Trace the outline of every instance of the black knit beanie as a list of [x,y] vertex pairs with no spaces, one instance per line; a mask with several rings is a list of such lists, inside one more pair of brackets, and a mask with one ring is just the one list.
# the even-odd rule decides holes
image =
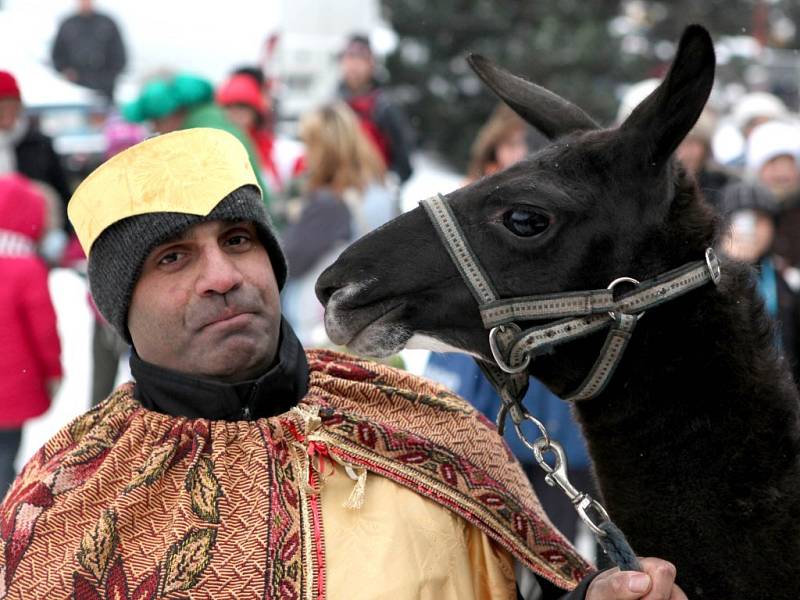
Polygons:
[[115,223],[102,232],[93,245],[89,254],[88,267],[90,289],[96,305],[102,315],[124,339],[131,343],[131,338],[127,326],[127,317],[133,291],[146,258],[155,247],[182,233],[198,223],[220,220],[229,221],[250,221],[255,224],[260,240],[268,253],[279,288],[283,287],[287,274],[286,260],[277,240],[258,188],[249,184],[236,189],[221,200],[210,213],[204,216],[173,212],[148,213],[126,218]]

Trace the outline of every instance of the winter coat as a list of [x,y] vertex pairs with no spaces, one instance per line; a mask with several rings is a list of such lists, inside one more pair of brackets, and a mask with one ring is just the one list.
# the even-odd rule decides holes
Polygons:
[[340,96],[357,115],[364,131],[373,142],[383,158],[388,169],[394,172],[403,183],[413,175],[410,160],[413,142],[413,133],[405,115],[387,96],[382,89],[374,86],[362,93],[353,94],[342,84],[339,89]]
[[66,206],[71,194],[66,175],[60,158],[55,151],[51,139],[39,131],[36,127],[29,125],[26,132],[16,145],[15,149],[17,164],[17,171],[29,179],[44,182],[55,190],[62,202],[62,221],[66,230],[68,222],[66,211]]
[[[425,376],[443,384],[468,401],[494,423],[502,405],[501,399],[472,357],[462,354],[447,354],[431,353],[425,372]],[[575,470],[587,470],[590,463],[585,442],[578,426],[572,416],[569,405],[554,394],[539,381],[531,378],[528,390],[522,402],[534,416],[544,423],[550,435],[561,443],[566,453],[569,467]],[[519,461],[525,466],[534,466],[535,462],[532,452],[519,438],[509,418],[506,424],[504,435],[506,442]]]
[[93,12],[87,15],[77,14],[66,19],[60,26],[51,53],[53,64],[60,73],[70,68],[77,72],[77,84],[102,92],[107,98],[112,98],[116,78],[126,65],[126,52],[120,33],[114,21],[106,15]]
[[800,191],[796,191],[782,202],[778,219],[773,249],[776,254],[782,257],[792,266],[800,266],[800,221]]
[[4,281],[0,289],[0,428],[18,428],[27,420],[46,412],[50,403],[47,381],[61,377],[60,344],[56,326],[56,317],[47,285],[47,269],[43,261],[36,255],[36,244],[43,231],[45,219],[45,201],[28,180],[17,175],[0,178],[0,280]]
[[307,346],[316,346],[329,344],[323,328],[324,309],[317,298],[314,290],[316,281],[322,271],[330,265],[347,245],[393,218],[396,204],[390,190],[378,183],[372,183],[361,194],[355,190],[347,190],[342,197],[325,188],[314,191],[304,200],[305,205],[298,220],[282,232],[282,245],[289,267],[289,277],[282,294],[284,315],[289,321],[303,344]]
[[[775,279],[777,306],[773,315],[777,322],[777,332],[779,336],[782,351],[791,369],[796,383],[800,383],[800,270],[790,264],[782,257],[773,254],[771,258],[778,275]],[[760,285],[758,290],[764,295]]]

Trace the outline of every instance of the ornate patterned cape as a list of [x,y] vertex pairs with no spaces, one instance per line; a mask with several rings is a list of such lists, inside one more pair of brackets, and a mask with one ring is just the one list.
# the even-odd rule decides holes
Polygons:
[[591,569],[545,519],[525,476],[492,426],[467,403],[436,384],[384,366],[325,351],[309,351],[310,381],[309,394],[289,413],[252,422],[227,422],[173,417],[146,410],[131,397],[132,385],[126,383],[101,405],[72,422],[37,452],[17,479],[0,508],[0,598],[148,599],[229,597],[232,581],[251,598],[325,598],[325,563],[319,491],[325,460],[335,460],[352,473],[375,473],[427,497],[473,524],[534,572],[569,590]]

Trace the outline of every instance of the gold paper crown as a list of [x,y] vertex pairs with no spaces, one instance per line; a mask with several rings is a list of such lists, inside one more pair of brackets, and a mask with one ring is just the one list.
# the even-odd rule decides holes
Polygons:
[[68,204],[68,214],[84,251],[88,255],[94,242],[106,228],[127,217],[156,212],[174,212],[204,216],[210,213],[221,200],[239,187],[249,184],[259,186],[244,146],[233,135],[221,130],[209,128],[195,128],[164,134],[142,142],[109,159],[89,175],[76,190]]

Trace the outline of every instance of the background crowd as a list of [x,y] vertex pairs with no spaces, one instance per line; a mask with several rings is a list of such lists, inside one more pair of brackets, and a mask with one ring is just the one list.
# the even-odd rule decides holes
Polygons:
[[[25,425],[47,412],[64,378],[69,380],[63,322],[73,315],[53,309],[58,299],[85,277],[85,259],[66,218],[66,204],[75,185],[98,163],[151,135],[195,127],[226,129],[242,142],[258,175],[270,214],[280,230],[291,274],[283,294],[284,311],[305,347],[329,345],[313,286],[318,275],[349,244],[403,211],[402,192],[414,175],[414,166],[433,156],[459,171],[462,185],[513,165],[545,141],[511,110],[498,105],[467,76],[462,49],[467,40],[502,39],[499,61],[510,53],[501,25],[537,29],[539,14],[487,15],[477,30],[469,19],[481,16],[485,2],[467,3],[474,12],[444,24],[422,19],[412,28],[416,3],[395,10],[399,42],[385,62],[376,52],[369,31],[344,31],[329,61],[339,83],[327,97],[295,118],[281,114],[281,80],[256,58],[249,62],[233,55],[227,75],[215,81],[165,57],[162,68],[136,81],[135,92],[120,100],[116,85],[137,49],[128,47],[118,23],[90,0],[81,0],[53,34],[48,67],[62,79],[93,91],[97,101],[87,110],[90,123],[101,133],[102,152],[76,155],[46,135],[41,112],[27,109],[22,73],[12,71],[0,53],[0,301],[0,495],[8,487],[26,430],[34,447],[49,436]],[[800,119],[797,113],[800,60],[795,49],[794,89],[785,79],[728,77],[676,153],[684,169],[692,174],[722,223],[719,251],[753,265],[756,284],[776,325],[776,341],[800,378]],[[101,318],[83,284],[81,302],[93,319],[80,362],[91,365],[85,404],[100,402],[125,375],[128,347]],[[591,488],[591,468],[583,441],[567,406],[534,380],[525,402],[567,449],[573,480],[580,488]],[[434,354],[415,367],[459,392],[493,420],[500,402],[470,357]],[[564,72],[578,69],[582,84],[602,90],[613,83],[617,123],[654,88],[658,79],[608,81],[601,65],[592,64],[590,74],[562,59]],[[507,438],[559,529],[572,538],[579,534],[570,504],[545,485],[527,450],[511,434]],[[780,1],[751,9],[765,30],[750,38],[762,49],[795,38],[771,36],[769,26],[795,27],[790,13],[775,14]],[[650,2],[620,2],[624,9],[608,22],[634,33],[619,36],[621,46],[642,33],[636,10],[645,10]],[[428,75],[450,68],[452,77],[420,79],[420,70],[411,68],[428,52]],[[449,30],[423,48],[419,39],[433,26]],[[562,94],[582,104],[581,94],[551,74]],[[638,71],[638,77],[659,74],[658,65]],[[660,48],[660,63],[669,62],[669,48]],[[466,125],[453,119],[473,115]],[[758,65],[758,54],[752,54],[749,66]],[[426,194],[450,191],[428,187]],[[525,38],[515,42],[524,52]]]

